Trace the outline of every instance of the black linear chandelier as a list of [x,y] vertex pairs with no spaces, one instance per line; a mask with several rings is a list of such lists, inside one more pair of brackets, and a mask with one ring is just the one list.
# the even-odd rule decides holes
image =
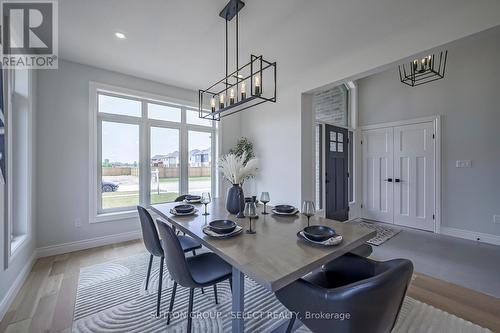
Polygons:
[[[251,55],[249,63],[239,67],[239,12],[246,4],[240,0],[231,0],[218,15],[225,20],[225,77],[204,90],[199,89],[199,117],[202,118],[219,121],[222,117],[241,111],[265,102],[276,102],[276,62],[270,62],[264,59],[262,55],[259,56]],[[229,22],[236,17],[235,27],[236,45],[236,70],[229,74],[228,55],[228,28]],[[250,88],[248,92],[247,87]]]
[[399,65],[399,73],[401,82],[405,84],[413,87],[434,81],[444,78],[448,51],[440,52],[437,57],[435,54],[429,55],[421,59],[415,59],[408,64],[408,69],[406,64]]

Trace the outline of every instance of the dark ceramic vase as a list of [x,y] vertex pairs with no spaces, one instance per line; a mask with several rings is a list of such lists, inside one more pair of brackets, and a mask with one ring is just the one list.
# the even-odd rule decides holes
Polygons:
[[237,214],[241,211],[242,211],[245,203],[244,202],[244,196],[242,187],[238,184],[233,184],[233,185],[228,191],[226,206],[227,211],[231,213],[232,214]]

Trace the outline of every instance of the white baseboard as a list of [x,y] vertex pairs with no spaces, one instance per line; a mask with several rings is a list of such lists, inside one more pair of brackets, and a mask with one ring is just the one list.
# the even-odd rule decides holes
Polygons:
[[461,229],[447,227],[441,226],[441,234],[449,235],[450,236],[457,237],[465,239],[487,243],[495,245],[500,245],[500,236],[489,234],[472,231]]
[[29,275],[36,259],[36,252],[35,250],[31,256],[17,276],[17,277],[7,292],[4,297],[0,302],[0,321],[2,320],[19,291]]
[[131,240],[140,239],[142,236],[141,230],[136,230],[138,231],[133,231],[119,234],[104,236],[95,238],[60,244],[43,247],[37,249],[37,256],[38,258],[56,255],[71,252],[102,246]]

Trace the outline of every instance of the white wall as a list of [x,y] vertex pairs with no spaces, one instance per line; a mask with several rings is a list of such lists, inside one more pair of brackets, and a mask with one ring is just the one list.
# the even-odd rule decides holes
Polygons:
[[[63,60],[59,64],[59,70],[40,71],[38,82],[39,114],[37,124],[37,157],[38,165],[36,174],[37,184],[37,247],[43,247],[136,231],[139,230],[138,220],[134,219],[97,223],[89,223],[89,186],[88,182],[89,168],[89,82],[94,81],[193,102],[197,104],[197,92],[166,85]],[[240,131],[238,117],[227,121],[221,133],[222,147],[223,152],[236,139]],[[82,226],[76,229],[74,221],[78,217],[82,222]]]
[[[500,224],[493,224],[493,214],[500,214],[500,132],[498,128],[500,121],[499,86],[500,70],[500,28],[493,31],[458,42],[449,49],[447,69],[445,79],[413,88],[406,86],[399,82],[399,75],[396,68],[359,80],[359,122],[361,126],[366,125],[442,114],[442,226],[500,235]],[[455,168],[455,160],[472,160],[472,168]]]
[[[278,83],[277,103],[267,103],[242,113],[242,133],[253,141],[261,161],[261,172],[256,181],[257,192],[269,191],[273,203],[287,202],[291,204],[300,205],[302,188],[311,185],[301,184],[302,175],[312,175],[312,171],[301,167],[301,158],[310,158],[311,154],[307,150],[307,143],[302,151],[302,140],[310,140],[309,130],[302,127],[301,104],[301,93],[360,74],[409,56],[500,24],[500,3],[491,1],[477,1],[473,2],[440,0],[439,5],[440,10],[446,7],[445,14],[438,17],[421,15],[416,7],[421,7],[413,1],[399,1],[397,6],[391,7],[391,16],[384,18],[384,23],[392,27],[388,31],[374,15],[372,24],[365,34],[369,39],[359,37],[359,28],[362,22],[353,21],[351,26],[343,26],[348,37],[354,29],[358,34],[345,43],[338,44],[326,37],[320,45],[319,51],[314,48],[300,48],[300,53],[286,53],[288,44],[305,45],[310,46],[312,39],[318,44],[315,31],[309,31],[309,37],[305,40],[294,38],[294,31],[299,27],[306,30],[310,27],[302,21],[313,20],[315,15],[324,19],[329,13],[333,16],[338,14],[335,10],[337,2],[322,3],[322,12],[318,14],[316,6],[309,6],[308,11],[289,19],[283,26],[277,27],[279,32],[288,31],[288,37],[263,42],[258,46],[265,57],[277,61]],[[331,55],[329,61],[321,62],[314,61],[317,52]],[[304,66],[297,66],[289,60],[299,55],[302,57]],[[425,2],[423,7],[432,6],[436,2]],[[361,3],[359,11],[363,12]]]

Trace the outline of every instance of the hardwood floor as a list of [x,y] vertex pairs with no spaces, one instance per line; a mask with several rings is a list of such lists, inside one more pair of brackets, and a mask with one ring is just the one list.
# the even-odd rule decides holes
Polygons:
[[[67,333],[71,331],[78,279],[79,268],[107,261],[140,253],[145,251],[142,241],[138,240],[91,249],[55,256],[38,259],[25,283],[16,297],[8,312],[0,323],[0,332],[58,332]],[[487,295],[419,273],[415,273],[409,291],[409,295],[414,298],[487,328],[495,332],[500,332],[500,299]]]

